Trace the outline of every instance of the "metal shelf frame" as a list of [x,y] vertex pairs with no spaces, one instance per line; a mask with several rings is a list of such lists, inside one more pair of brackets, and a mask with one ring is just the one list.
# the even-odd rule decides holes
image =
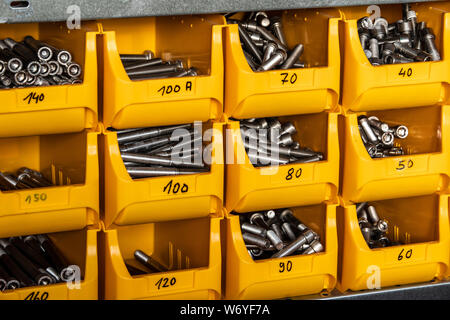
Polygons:
[[[111,18],[192,14],[220,13],[242,11],[274,10],[308,8],[366,5],[377,4],[408,3],[412,0],[344,0],[260,0],[256,1],[242,0],[205,0],[201,1],[195,0],[94,0],[30,0],[26,1],[6,0],[0,0],[0,23],[12,23],[58,21],[65,21],[74,14],[80,13],[81,20],[87,20]],[[415,2],[425,2],[430,0],[416,0]]]
[[297,298],[300,300],[359,300],[450,300],[450,280],[432,282],[391,287],[375,290],[367,290],[356,292],[349,291],[345,293],[340,293],[339,291],[335,290],[328,295],[315,295],[300,297]]

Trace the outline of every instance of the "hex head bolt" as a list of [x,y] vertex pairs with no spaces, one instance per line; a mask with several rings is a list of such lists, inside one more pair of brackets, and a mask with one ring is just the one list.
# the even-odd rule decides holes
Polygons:
[[404,139],[408,136],[409,132],[407,127],[403,125],[400,125],[394,128],[394,133],[395,137],[399,138],[400,139]]
[[283,63],[280,68],[281,69],[288,69],[292,68],[295,62],[297,62],[301,55],[303,54],[304,48],[303,44],[297,44],[290,52],[287,58]]
[[254,152],[250,152],[247,154],[251,163],[255,165],[261,164],[264,165],[268,164],[277,165],[281,165],[288,164],[290,160],[288,158],[280,157],[275,157],[262,154],[257,154]]
[[205,166],[203,162],[199,163],[189,162],[178,159],[173,160],[169,158],[163,156],[151,155],[140,154],[134,153],[121,153],[122,160],[132,162],[139,163],[147,165],[152,165],[168,167],[194,168],[204,168]]
[[171,176],[191,174],[197,174],[204,173],[210,171],[206,168],[202,169],[178,168],[172,167],[140,167],[140,164],[133,164],[137,167],[131,167],[125,163],[128,174],[133,178],[145,178],[150,177]]
[[6,253],[15,260],[18,265],[32,278],[37,285],[48,285],[52,283],[51,277],[45,273],[41,272],[38,267],[34,266],[36,265],[24,255],[14,246],[8,241],[4,239],[0,239],[0,244],[3,248]]
[[371,241],[372,229],[372,228],[369,222],[362,222],[359,224],[364,240],[365,238],[366,243],[368,243]]
[[394,140],[394,134],[390,132],[386,132],[382,134],[381,139],[382,144],[387,147],[392,146],[393,146]]
[[379,58],[379,44],[377,39],[375,38],[371,38],[369,41],[369,49],[371,52],[371,58]]
[[261,237],[265,238],[267,234],[267,229],[263,227],[246,222],[244,222],[241,226],[241,228],[243,232],[247,232]]
[[128,72],[127,71],[128,76],[132,77],[133,76],[148,75],[164,73],[169,73],[181,71],[183,68],[182,64],[174,64],[172,65],[155,65],[142,68],[135,69]]
[[284,222],[290,223],[292,225],[301,232],[303,232],[309,228],[305,225],[298,219],[294,216],[293,212],[289,209],[286,209],[282,211],[280,215],[280,219]]
[[361,32],[359,35],[362,48],[365,51],[368,47],[369,40],[370,38],[370,34],[367,32]]
[[24,71],[19,71],[13,75],[13,81],[18,87],[26,85],[28,78],[28,76],[26,72]]
[[265,28],[269,27],[269,26],[271,22],[269,18],[268,17],[267,13],[260,11],[255,14],[255,19],[258,24],[259,25]]
[[147,128],[140,130],[132,132],[120,133],[117,134],[117,139],[119,144],[122,144],[128,142],[141,140],[145,140],[149,138],[155,137],[168,134],[172,132],[177,129],[186,129],[191,127],[191,124],[181,124],[183,125],[178,125],[162,127],[152,128]]
[[160,58],[152,58],[154,59],[147,60],[142,62],[142,61],[137,62],[129,64],[128,64],[124,67],[126,72],[128,72],[132,70],[148,67],[152,66],[161,65],[163,64],[163,60]]
[[80,65],[76,63],[70,62],[64,67],[67,75],[73,78],[76,78],[80,76],[81,74],[81,70],[82,70]]
[[288,239],[292,241],[296,239],[296,235],[294,231],[293,227],[290,223],[286,222],[284,222],[281,226],[281,228]]
[[419,41],[417,37],[417,16],[415,11],[411,10],[406,13],[406,18],[410,23],[412,28],[412,32],[411,37],[413,42],[413,46],[415,45],[417,41]]
[[45,255],[54,268],[57,270],[60,276],[61,280],[66,281],[71,280],[75,273],[75,269],[71,268],[65,258],[59,250],[48,237],[47,235],[37,235],[36,237],[39,242],[41,247],[43,250]]
[[378,141],[378,139],[376,135],[371,127],[367,118],[368,117],[360,117],[359,120],[359,124],[360,124],[370,143],[377,143]]
[[292,254],[300,248],[306,243],[310,243],[314,240],[315,236],[313,232],[311,230],[307,230],[288,245],[278,252],[271,256],[271,258],[280,258],[288,256]]
[[364,209],[367,205],[367,202],[360,202],[362,203],[358,203],[356,206],[356,211],[358,218],[360,215],[360,214]]
[[38,248],[34,248],[26,243],[25,241],[18,237],[12,237],[8,240],[29,258],[38,266],[43,269],[49,274],[57,281],[61,281],[57,272],[48,262],[44,257],[42,251]]
[[388,124],[381,121],[376,117],[374,116],[372,116],[368,118],[368,121],[370,125],[376,128],[382,132],[388,132],[389,130],[390,129]]
[[374,206],[368,206],[367,209],[368,219],[370,223],[375,224],[380,220],[380,219]]
[[245,31],[243,26],[239,22],[238,27],[239,35],[242,42],[244,46],[248,51],[256,60],[257,64],[261,64],[263,60],[261,53],[246,31]]
[[23,173],[27,173],[32,181],[37,184],[41,187],[53,186],[53,183],[52,183],[45,178],[40,172],[24,167],[21,167],[17,172],[18,175],[21,175]]
[[285,239],[283,231],[281,227],[278,223],[273,223],[270,225],[270,229],[283,241]]
[[[149,150],[156,147],[160,146],[165,145],[171,142],[171,138],[168,134],[167,136],[156,137],[127,144],[120,145],[120,151],[123,152],[133,152]],[[186,136],[190,136],[190,132],[187,133]]]
[[[55,61],[52,60],[47,63],[49,67],[49,71],[48,75],[53,76],[58,74],[60,70],[61,66]],[[42,73],[42,70],[41,71]]]
[[9,273],[0,263],[0,291],[11,290],[17,289],[20,288],[20,282],[9,274]]
[[45,62],[40,62],[40,72],[39,76],[44,77],[50,75],[51,67],[49,63]]
[[148,50],[147,50],[142,54],[120,54],[120,58],[122,62],[132,61],[133,62],[142,61],[146,61],[150,60],[154,58],[154,54],[152,51]]
[[422,50],[422,37],[421,33],[423,29],[427,28],[427,23],[424,21],[417,23],[416,32],[416,42],[414,48],[418,50]]
[[3,40],[12,52],[22,59],[22,62],[25,62],[27,65],[27,70],[32,76],[36,76],[40,74],[41,70],[41,65],[36,59],[34,52],[23,44],[17,42],[10,38],[7,38]]
[[8,255],[4,249],[0,246],[0,264],[4,266],[8,271],[11,276],[18,280],[19,284],[19,287],[24,287],[33,286],[34,284],[33,280],[29,278],[29,277],[13,259]]
[[272,55],[274,54],[278,47],[276,43],[274,42],[268,42],[265,48],[263,59],[263,63],[269,60]]
[[323,252],[324,248],[321,242],[317,240],[314,240],[309,246],[309,247],[302,253],[307,255],[311,254]]
[[263,214],[259,213],[253,213],[250,217],[249,222],[250,220],[250,223],[264,229],[268,229],[269,227],[264,219],[264,218]]
[[24,41],[25,44],[33,50],[41,61],[46,61],[46,62],[50,61],[53,55],[53,51],[52,50],[49,46],[42,42],[33,38],[34,37],[27,35],[29,36],[25,36]]
[[279,236],[272,230],[268,230],[267,233],[267,237],[272,244],[276,249],[277,250],[281,250],[284,246],[283,242]]
[[242,233],[243,241],[244,239],[245,244],[252,244],[257,246],[262,249],[267,249],[269,248],[271,244],[269,240],[265,238],[249,233],[245,232],[246,233]]
[[421,37],[423,40],[427,53],[431,55],[431,60],[436,61],[442,60],[441,59],[439,52],[436,47],[435,42],[435,36],[430,28],[425,28],[421,30]]
[[273,32],[275,35],[284,46],[287,46],[287,41],[286,41],[284,33],[283,28],[280,17],[272,17],[271,22],[271,28]]
[[23,67],[23,63],[19,57],[10,50],[8,46],[3,42],[5,41],[0,41],[0,59],[5,61],[7,64],[7,70],[13,73],[19,72]]
[[261,64],[257,70],[258,71],[266,71],[270,70],[283,63],[287,56],[285,52],[280,50],[277,50],[268,60]]
[[383,219],[379,219],[376,224],[375,226],[378,231],[382,233],[384,233],[388,231],[388,225],[387,221]]
[[165,272],[169,271],[169,269],[151,257],[149,256],[144,252],[140,250],[135,250],[134,255],[135,259],[142,264],[150,269],[155,271],[156,272]]
[[364,30],[369,30],[373,29],[373,22],[370,18],[370,17],[365,16],[367,17],[363,17],[357,20],[357,28],[359,32],[363,31]]
[[274,219],[276,216],[276,212],[273,210],[268,210],[265,214],[265,216],[269,219]]
[[400,43],[394,42],[393,44],[398,52],[406,57],[414,59],[416,61],[429,61],[431,60],[431,56],[422,51],[409,47]]
[[0,172],[0,177],[5,181],[11,185],[12,189],[26,189],[30,188],[29,186],[17,180],[17,179],[13,174],[6,172],[4,173]]

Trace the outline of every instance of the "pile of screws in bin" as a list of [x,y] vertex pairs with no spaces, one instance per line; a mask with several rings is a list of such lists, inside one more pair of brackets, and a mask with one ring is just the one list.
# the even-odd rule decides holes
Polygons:
[[240,128],[243,139],[244,146],[247,152],[249,159],[254,166],[281,165],[292,163],[306,163],[320,161],[324,159],[323,154],[306,147],[302,147],[299,142],[293,140],[293,135],[298,132],[295,126],[292,122],[286,122],[282,123],[276,118],[253,118],[240,121]]
[[17,170],[16,174],[9,172],[0,172],[0,191],[7,191],[21,189],[39,188],[53,186],[53,183],[47,180],[40,172],[26,167],[23,167]]
[[140,266],[145,268],[136,267],[126,262],[126,267],[132,276],[146,274],[151,273],[166,272],[170,269],[165,266],[152,257],[148,255],[142,250],[135,250],[134,254],[135,260],[139,262]]
[[395,138],[404,139],[408,137],[408,129],[406,126],[402,125],[391,126],[384,122],[380,121],[377,117],[373,116],[368,117],[364,116],[358,116],[358,125],[361,137],[362,140],[371,158],[382,158],[392,156],[404,155],[405,153],[402,147],[394,145]]
[[9,88],[35,86],[42,86],[72,84],[76,84],[81,83],[80,77],[82,70],[79,64],[72,62],[72,56],[69,51],[56,48],[48,44],[35,39],[31,36],[26,36],[22,42],[17,42],[11,38],[7,38],[0,41],[0,88],[4,89]]
[[32,235],[23,237],[12,237],[8,239],[0,239],[0,291],[17,289],[22,287],[41,286],[49,285],[61,282],[72,281],[77,274],[76,268],[68,263],[64,256],[47,235]]
[[415,10],[410,9],[409,4],[403,4],[403,18],[394,23],[389,23],[385,18],[381,17],[376,18],[372,21],[371,17],[363,17],[357,21],[357,26],[362,47],[371,64],[375,66],[386,64],[408,63],[418,61],[439,61],[441,58],[435,44],[435,36],[431,28],[427,28],[427,23],[424,21],[418,22]]
[[127,74],[131,80],[141,80],[156,79],[178,77],[197,76],[198,72],[196,68],[192,67],[187,69],[181,60],[165,61],[161,58],[156,58],[154,52],[147,50],[142,54],[120,54],[120,58]]
[[324,250],[319,235],[295,217],[293,212],[289,209],[279,209],[275,210],[270,210],[262,212],[239,214],[242,236],[249,253],[254,260],[273,258],[280,258],[294,255],[320,253]]
[[122,159],[129,175],[133,178],[140,178],[204,173],[209,171],[209,167],[205,163],[203,156],[203,140],[202,133],[191,124],[184,124],[171,126],[142,128],[117,130],[117,137]]
[[[228,19],[227,22],[231,24],[237,24],[244,54],[249,65],[253,71],[265,71],[275,69],[305,68],[305,64],[299,61],[299,59],[303,53],[304,49],[303,44],[297,44],[289,51],[280,17],[275,16],[270,18],[265,12],[251,12],[247,17],[242,20]],[[224,15],[228,18],[232,14]]]
[[357,204],[356,209],[359,225],[363,236],[366,242],[370,248],[379,248],[398,245],[401,243],[388,240],[387,234],[389,226],[387,221],[380,218],[374,206],[370,205],[366,202],[361,203]]

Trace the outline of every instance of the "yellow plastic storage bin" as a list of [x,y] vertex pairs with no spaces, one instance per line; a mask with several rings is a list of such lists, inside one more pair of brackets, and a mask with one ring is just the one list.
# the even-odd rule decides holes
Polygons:
[[[345,19],[343,23],[344,35],[344,53],[343,74],[342,105],[345,110],[360,111],[378,110],[433,105],[440,102],[448,101],[450,74],[450,13],[445,13],[444,5],[436,3],[428,3],[424,4],[414,4],[410,7],[416,11],[418,21],[426,21],[428,27],[432,28],[436,36],[436,45],[441,55],[442,61],[421,62],[376,66],[372,66],[362,49],[357,28],[357,20],[366,15],[367,6],[342,8]],[[380,6],[382,16],[392,23],[402,18],[401,3],[396,5]]]
[[[285,298],[331,291],[335,286],[337,279],[337,271],[338,249],[336,225],[336,209],[337,205],[329,202],[316,205],[292,208],[294,215],[314,231],[319,234],[321,241],[325,248],[324,252],[310,255],[297,255],[275,259],[267,259],[254,261],[247,251],[242,235],[239,219],[239,215],[227,214],[226,247],[226,278],[225,299],[274,299]],[[285,267],[288,263],[293,267],[289,270]]]
[[342,291],[371,289],[418,282],[424,282],[445,277],[449,266],[450,238],[448,207],[448,195],[434,195],[376,201],[369,203],[375,206],[380,218],[387,220],[389,224],[388,239],[395,240],[394,226],[398,227],[399,241],[404,243],[405,238],[409,238],[409,244],[374,249],[370,249],[366,243],[359,227],[355,205],[346,203],[338,215],[339,241],[342,248],[340,255],[340,271],[338,288]]
[[294,124],[298,131],[293,137],[295,141],[299,141],[302,147],[309,147],[315,151],[321,151],[324,155],[324,160],[319,162],[262,167],[255,167],[251,164],[244,147],[238,121],[230,121],[227,126],[227,152],[226,161],[227,165],[226,176],[226,207],[228,211],[247,212],[271,208],[281,208],[285,207],[315,204],[327,200],[332,200],[336,198],[339,184],[339,148],[337,128],[338,114],[323,112],[322,113],[283,117],[279,121],[290,121]]
[[14,172],[21,167],[28,167],[42,172],[47,179],[52,180],[52,176],[56,178],[53,182],[58,185],[50,187],[27,189],[0,192],[0,237],[6,237],[23,234],[31,234],[81,229],[88,225],[98,224],[99,200],[99,176],[97,143],[98,133],[91,130],[84,130],[84,132],[0,139],[0,171]]
[[61,283],[45,286],[28,287],[0,292],[0,300],[96,300],[98,297],[98,273],[97,250],[97,239],[98,229],[91,227],[87,227],[80,230],[60,232],[49,234],[50,239],[58,248],[64,256],[71,264],[79,266],[80,270],[81,278],[80,282],[74,281],[67,283]]
[[367,116],[376,116],[381,120],[391,124],[402,124],[408,126],[409,136],[404,140],[396,139],[407,153],[407,155],[373,159],[369,155],[362,141],[358,127],[358,114],[353,113],[345,116],[345,137],[344,144],[342,194],[345,201],[359,202],[364,201],[429,194],[434,192],[447,190],[449,185],[450,153],[450,106],[433,106],[405,109],[401,109],[367,112]]
[[340,88],[340,63],[338,23],[340,15],[337,9],[315,9],[311,10],[293,10],[280,13],[288,46],[292,47],[298,43],[305,45],[304,53],[300,59],[309,65],[305,69],[274,70],[261,72],[253,72],[247,62],[242,49],[237,25],[228,25],[225,31],[225,110],[227,116],[240,119],[271,116],[290,115],[319,112],[326,110],[336,110]]
[[[73,61],[80,64],[82,68],[82,84],[46,86],[7,89],[0,89],[0,100],[2,104],[0,111],[0,137],[24,136],[38,134],[49,134],[81,131],[86,128],[95,128],[97,124],[97,54],[96,43],[97,27],[95,23],[83,22],[80,29],[68,30],[65,23],[38,23],[16,24],[1,24],[0,29],[0,39],[9,37],[21,42],[25,35],[30,35],[38,39],[60,48],[68,50],[73,55]],[[29,99],[30,94],[43,99]]]
[[[106,127],[127,128],[176,124],[214,119],[220,119],[223,111],[223,75],[222,26],[225,20],[221,15],[207,15],[203,16],[177,16],[102,20],[104,44],[104,99],[103,122]],[[152,50],[156,56],[167,60],[181,59],[190,67],[196,67],[200,76],[190,77],[131,81],[126,73],[118,54],[141,53],[145,50]],[[180,87],[178,91],[171,88]]]
[[[221,259],[220,226],[221,218],[202,218],[117,227],[117,228],[105,231],[105,299],[109,300],[152,299],[188,300],[195,299],[219,299],[221,291]],[[134,258],[134,250],[141,250],[169,268],[169,272],[154,273],[136,276],[131,276],[127,269],[125,263],[143,269]]]
[[[137,179],[133,180],[127,172],[121,157],[116,132],[108,131],[104,132],[105,142],[105,225],[108,229],[112,224],[123,225],[191,218],[207,216],[212,212],[221,212],[222,208],[224,177],[223,152],[223,141],[222,137],[223,123],[203,123],[203,141],[210,145],[212,163],[210,167],[210,172],[190,175],[156,177]],[[172,182],[173,186],[178,182],[182,187],[185,183],[188,187],[188,192],[171,192],[165,187]],[[206,132],[212,132],[212,136]]]

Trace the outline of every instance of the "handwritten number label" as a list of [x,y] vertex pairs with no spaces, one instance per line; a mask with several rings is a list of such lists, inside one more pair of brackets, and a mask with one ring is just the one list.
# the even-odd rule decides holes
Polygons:
[[297,81],[298,77],[296,73],[289,73],[285,72],[280,74],[281,76],[281,82],[283,86],[285,83],[289,84],[293,84]]
[[34,193],[36,194],[31,194],[26,197],[25,200],[28,204],[31,204],[33,202],[37,202],[42,201],[42,202],[47,200],[47,194],[45,193]]
[[406,259],[410,259],[412,255],[413,252],[412,249],[410,249],[407,251],[406,252],[404,256],[403,257],[404,250],[406,249],[402,249],[398,256],[398,261],[404,260],[403,259],[405,256]]
[[301,177],[302,173],[302,169],[300,168],[296,170],[294,168],[290,168],[286,177],[284,178],[288,181],[293,179],[294,178],[298,179],[299,178]]
[[189,189],[189,187],[187,184],[183,183],[181,184],[177,182],[178,183],[173,184],[173,180],[170,180],[168,184],[165,185],[163,189],[163,193],[167,192],[167,194],[170,194],[187,193]]
[[292,265],[293,267],[292,261],[288,260],[286,263],[282,262],[279,263],[279,273],[290,272],[292,269]]
[[193,85],[192,81],[187,81],[184,85],[180,85],[176,84],[177,85],[164,85],[156,92],[161,93],[161,96],[174,94],[178,93],[182,91],[189,92],[187,91],[192,91]]
[[30,300],[34,301],[39,300],[47,300],[49,295],[48,292],[42,292],[42,294],[41,295],[39,291],[35,292],[34,291],[27,295],[24,300]]
[[160,278],[155,284],[155,285],[159,291],[162,288],[167,288],[176,284],[176,279],[177,278],[173,277],[170,279],[166,277],[162,277],[164,278]]
[[396,168],[397,171],[400,171],[408,168],[412,168],[414,166],[414,162],[410,159],[408,160],[401,160],[398,162],[398,166]]
[[40,102],[44,101],[45,97],[44,93],[39,94],[35,92],[30,92],[23,100],[23,101],[27,101],[27,104],[31,104],[34,101],[35,104],[38,104]]
[[404,77],[402,78],[407,77],[411,77],[413,73],[413,72],[412,68],[408,68],[408,69],[401,68],[398,74],[398,75]]

